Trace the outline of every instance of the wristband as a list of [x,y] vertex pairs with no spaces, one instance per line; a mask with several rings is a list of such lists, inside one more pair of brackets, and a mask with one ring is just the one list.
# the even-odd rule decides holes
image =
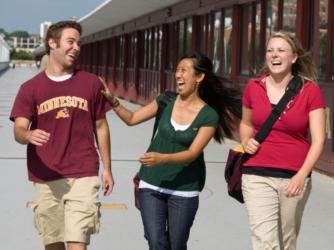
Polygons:
[[114,101],[110,103],[112,108],[117,108],[120,104],[120,103],[116,97]]

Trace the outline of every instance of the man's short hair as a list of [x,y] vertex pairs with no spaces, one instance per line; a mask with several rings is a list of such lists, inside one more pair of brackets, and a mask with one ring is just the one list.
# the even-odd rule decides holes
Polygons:
[[50,39],[54,39],[58,45],[58,43],[59,43],[63,29],[67,28],[71,28],[75,29],[79,32],[80,36],[82,32],[82,28],[81,26],[78,22],[71,20],[64,20],[66,21],[61,21],[51,25],[48,29],[46,36],[45,43],[46,53],[49,54],[50,54],[50,47],[48,42]]

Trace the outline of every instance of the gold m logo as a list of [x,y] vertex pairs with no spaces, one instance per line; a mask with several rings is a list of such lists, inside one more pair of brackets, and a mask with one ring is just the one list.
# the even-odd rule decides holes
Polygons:
[[62,109],[57,112],[56,119],[65,118],[69,118],[70,116],[69,117],[69,112],[67,108],[63,108],[65,109]]

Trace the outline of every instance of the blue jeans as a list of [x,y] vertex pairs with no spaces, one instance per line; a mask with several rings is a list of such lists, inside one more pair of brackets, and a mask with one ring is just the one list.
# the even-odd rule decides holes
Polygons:
[[150,250],[186,250],[191,226],[192,226],[198,208],[199,200],[199,196],[187,198],[163,193],[149,189],[140,189],[139,193],[141,209],[140,208],[144,229],[145,237],[148,241]]

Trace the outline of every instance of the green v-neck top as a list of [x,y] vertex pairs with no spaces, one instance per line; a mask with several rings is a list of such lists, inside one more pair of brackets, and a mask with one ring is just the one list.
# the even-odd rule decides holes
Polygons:
[[[175,131],[175,130],[171,123],[171,116],[175,101],[175,97],[170,103],[168,103],[160,119],[156,135],[152,141],[147,151],[148,152],[158,152],[164,154],[170,154],[180,152],[188,149],[191,145],[197,134],[198,130],[202,127],[218,127],[219,119],[217,112],[208,105],[204,105],[190,125],[185,131]],[[141,180],[153,185],[164,188],[181,191],[200,191],[204,188],[206,172],[203,151],[196,160],[188,163],[176,164],[172,163],[162,164],[151,167],[141,166],[139,175]],[[157,103],[163,98],[162,97],[161,95],[156,98]]]

